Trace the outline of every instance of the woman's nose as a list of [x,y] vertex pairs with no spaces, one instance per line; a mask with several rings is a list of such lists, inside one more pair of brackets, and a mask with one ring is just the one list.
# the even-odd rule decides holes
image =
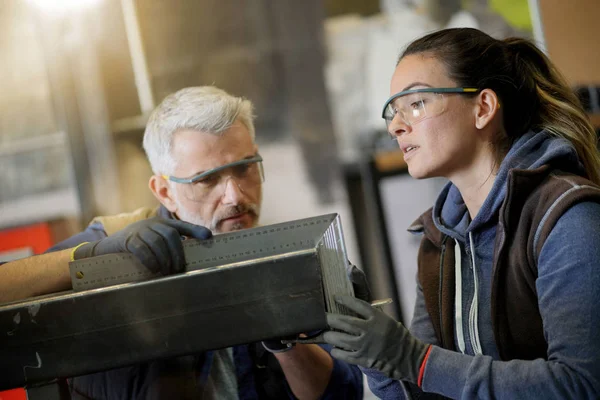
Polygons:
[[396,114],[390,123],[388,127],[388,132],[393,139],[397,138],[406,132],[409,132],[411,128],[409,124],[405,122],[400,114]]

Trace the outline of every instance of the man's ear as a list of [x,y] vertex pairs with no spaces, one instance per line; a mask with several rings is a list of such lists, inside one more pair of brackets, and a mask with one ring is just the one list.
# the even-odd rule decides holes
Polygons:
[[483,89],[478,95],[476,101],[477,101],[475,111],[475,124],[478,129],[482,129],[489,125],[496,115],[497,115],[500,108],[500,103],[497,95],[492,89]]
[[170,186],[166,179],[161,176],[157,175],[153,175],[149,181],[149,187],[152,192],[162,205],[164,205],[171,213],[175,213],[177,210],[177,205],[174,200],[172,191]]

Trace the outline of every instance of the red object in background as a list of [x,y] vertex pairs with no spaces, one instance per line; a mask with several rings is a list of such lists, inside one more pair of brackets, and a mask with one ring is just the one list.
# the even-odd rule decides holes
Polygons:
[[[48,224],[44,223],[41,223],[32,225],[0,231],[0,254],[4,252],[9,252],[21,249],[30,249],[35,254],[39,254],[43,252],[53,245],[52,235]],[[27,396],[26,391],[21,388],[0,392],[0,400],[26,400]]]
[[23,389],[13,389],[6,391],[0,392],[0,400],[27,400],[27,395],[25,390]]
[[[34,254],[39,254],[44,252],[54,244],[49,224],[45,223],[39,223],[32,225],[8,229],[0,231],[0,255],[13,252],[20,250],[29,250]],[[5,391],[0,391],[0,400],[27,400],[27,394],[24,388],[18,388]]]
[[49,225],[46,223],[39,223],[37,224],[15,228],[8,229],[0,231],[0,252],[12,251],[24,248],[31,248],[34,254],[41,254],[53,245],[52,237]]

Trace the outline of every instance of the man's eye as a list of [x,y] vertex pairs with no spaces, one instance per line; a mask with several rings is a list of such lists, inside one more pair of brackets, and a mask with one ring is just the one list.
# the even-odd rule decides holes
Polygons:
[[411,105],[410,105],[412,109],[420,109],[424,107],[425,100],[420,100],[419,101],[411,103]]
[[235,172],[236,176],[244,176],[249,170],[251,166],[249,165],[251,164],[243,164],[235,167],[234,174]]
[[209,175],[195,182],[195,184],[198,184],[204,186],[209,186],[213,185],[218,181],[217,177],[213,175]]

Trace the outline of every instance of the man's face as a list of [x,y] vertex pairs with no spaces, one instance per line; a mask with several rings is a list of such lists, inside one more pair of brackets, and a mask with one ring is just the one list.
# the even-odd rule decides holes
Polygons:
[[[170,182],[170,195],[173,206],[168,208],[182,220],[207,227],[215,233],[220,233],[249,228],[257,226],[262,198],[262,182],[254,176],[255,170],[242,167],[233,167],[211,174],[209,178],[190,184]],[[183,130],[175,133],[172,152],[176,165],[172,175],[177,177],[188,178],[224,165],[250,158],[257,154],[257,147],[253,142],[247,128],[238,120],[220,136],[192,130]],[[256,163],[249,168],[259,168]]]

